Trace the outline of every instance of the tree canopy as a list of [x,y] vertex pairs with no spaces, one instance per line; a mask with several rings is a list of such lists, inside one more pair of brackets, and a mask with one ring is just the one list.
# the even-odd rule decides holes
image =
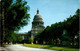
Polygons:
[[[7,40],[9,42],[13,42],[18,40],[20,39],[16,37],[19,36],[15,34],[15,31],[19,31],[20,29],[21,28],[26,25],[28,24],[30,18],[30,14],[28,12],[30,8],[27,4],[27,2],[23,0],[3,0],[1,1],[1,5],[2,7],[0,8],[5,10],[1,12],[4,12],[4,22],[5,26],[4,24],[5,30],[5,37],[4,35],[5,42]],[[2,15],[2,14],[1,13],[1,15]],[[2,17],[1,16],[1,18],[2,18]],[[2,26],[3,26],[3,25],[2,24]]]
[[30,6],[28,6],[26,1],[18,0],[13,1],[15,0],[3,0],[1,1],[2,5],[2,10],[4,7],[5,12],[4,10],[5,16],[5,28],[8,30],[17,31],[18,30],[25,25],[27,25],[30,17],[28,13],[29,7]]
[[[38,36],[37,34],[35,38],[39,41],[41,40],[46,42],[46,45],[48,41],[49,43],[47,44],[51,44],[53,41],[55,45],[56,42],[56,45],[62,43],[62,44],[69,45],[71,43],[72,43],[73,46],[75,40],[74,40],[76,35],[77,38],[79,37],[79,20],[80,12],[79,14],[80,9],[78,9],[74,15],[69,17],[70,18],[66,18],[68,19],[63,21],[64,22],[60,22],[50,25],[52,26],[47,26],[41,33],[40,32]],[[79,40],[77,39],[76,40],[77,45],[79,45],[79,42],[78,44]],[[69,42],[65,44],[65,43],[62,42]],[[60,42],[61,43],[59,43],[59,42]],[[68,43],[69,43],[69,44],[68,44]]]

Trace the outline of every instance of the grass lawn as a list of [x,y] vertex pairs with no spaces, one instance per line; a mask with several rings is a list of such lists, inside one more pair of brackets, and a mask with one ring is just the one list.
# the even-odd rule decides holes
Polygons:
[[40,48],[53,49],[59,50],[70,51],[79,51],[79,49],[75,48],[64,47],[60,47],[51,45],[46,45],[34,44],[24,44],[24,46],[31,47]]

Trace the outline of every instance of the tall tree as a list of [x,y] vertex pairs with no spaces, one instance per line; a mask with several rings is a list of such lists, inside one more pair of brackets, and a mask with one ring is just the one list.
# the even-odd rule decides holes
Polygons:
[[[4,8],[4,13],[6,14],[4,16],[5,16],[5,22],[4,23],[5,23],[5,34],[7,35],[5,36],[5,40],[7,39],[6,37],[9,34],[10,35],[11,34],[12,35],[14,31],[18,31],[20,28],[28,24],[29,18],[31,17],[29,16],[28,11],[29,11],[29,6],[27,5],[27,2],[23,0],[3,0],[1,1],[1,5],[2,7],[1,7],[3,9]],[[9,32],[10,32],[10,33]],[[12,33],[11,33],[12,32]],[[9,36],[8,37],[9,37]]]

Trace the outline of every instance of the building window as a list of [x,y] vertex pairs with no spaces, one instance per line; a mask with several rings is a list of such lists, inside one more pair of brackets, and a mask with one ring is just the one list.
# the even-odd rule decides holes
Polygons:
[[32,35],[35,36],[35,34]]

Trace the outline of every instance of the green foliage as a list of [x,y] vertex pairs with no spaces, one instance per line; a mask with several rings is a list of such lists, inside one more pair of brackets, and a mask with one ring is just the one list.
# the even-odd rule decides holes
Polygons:
[[29,42],[32,42],[35,41],[31,38],[29,38]]
[[5,38],[5,42],[21,42],[22,41],[22,37],[21,37],[12,31],[11,33],[11,30],[8,34],[7,32],[5,36],[7,36]]
[[[20,0],[2,0],[1,3],[1,7],[2,5],[1,9],[5,8],[4,9],[4,11],[5,15],[4,13],[5,19],[5,23],[4,21],[5,25],[5,39],[9,42],[13,41],[11,42],[13,42],[17,40],[20,41],[22,41],[20,39],[22,38],[17,36],[19,35],[17,35],[13,32],[16,31],[20,30],[20,28],[21,28],[26,25],[27,25],[30,17],[28,13],[29,9],[29,6],[28,6],[26,1]],[[16,37],[17,37],[17,38],[16,39]]]
[[[28,6],[24,6],[27,4],[21,0],[21,2],[18,1],[20,0],[17,0],[13,2],[13,0],[8,1],[4,1],[4,0],[2,2],[2,6],[4,7],[1,7],[5,9],[4,13],[5,11],[5,28],[7,28],[9,30],[16,31],[17,31],[22,27],[28,24],[29,18],[30,18],[28,13],[29,7]],[[25,3],[25,5],[23,4]],[[7,4],[8,4],[8,5],[7,6]],[[5,8],[5,6],[6,6],[6,7]],[[6,23],[7,23],[7,24],[6,25]],[[7,31],[7,30],[6,30],[6,31]]]
[[[77,44],[79,41],[80,40],[77,41],[76,39],[80,36],[78,36],[79,34],[79,20],[80,12],[79,14],[80,9],[78,9],[75,14],[76,15],[71,16],[68,18],[67,19],[67,20],[62,21],[64,22],[60,22],[50,25],[52,26],[48,26],[43,30],[45,31],[43,31],[37,35],[36,34],[36,39],[43,40],[41,41],[46,41],[46,43],[49,42],[48,44],[50,44],[52,42],[57,43],[55,44],[57,45],[60,39],[60,44],[70,45],[70,43],[73,43],[73,45],[75,40]],[[77,38],[75,39],[74,40],[75,36],[77,36]],[[58,39],[59,39],[59,40],[58,41]],[[68,43],[65,43],[66,42]],[[52,43],[52,44],[53,44],[54,43]]]
[[21,42],[22,41],[22,37],[18,35],[16,35],[16,42]]
[[39,37],[42,32],[43,31],[39,31],[35,36],[34,38],[37,40],[41,40],[40,39]]

